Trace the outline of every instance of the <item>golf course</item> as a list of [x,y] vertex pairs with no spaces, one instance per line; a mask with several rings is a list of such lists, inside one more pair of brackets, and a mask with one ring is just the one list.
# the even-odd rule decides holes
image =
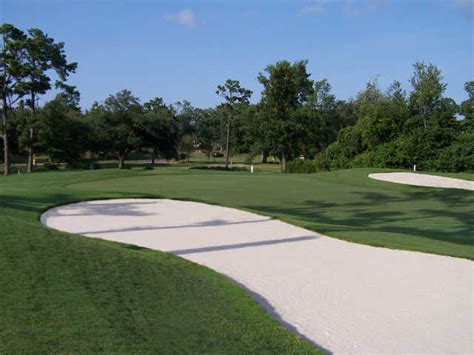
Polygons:
[[0,354],[457,354],[474,354],[474,120],[473,39],[474,1],[316,0],[280,1],[111,1],[1,0],[0,37]]
[[[257,173],[190,169],[186,166],[165,166],[150,170],[136,169],[50,172],[2,178],[0,186],[0,216],[2,228],[0,232],[1,302],[1,348],[11,352],[47,351],[122,352],[134,351],[185,352],[190,349],[200,352],[275,352],[308,353],[319,351],[301,337],[287,330],[268,314],[244,289],[213,271],[170,254],[129,245],[81,237],[47,228],[40,223],[40,215],[49,208],[81,201],[123,198],[165,198],[194,201],[236,208],[274,218],[342,240],[379,247],[417,251],[468,259],[474,259],[474,193],[466,190],[423,188],[372,180],[367,177],[370,172],[389,171],[385,169],[356,169],[305,175],[293,175],[268,172]],[[473,174],[447,174],[458,178],[474,180]]]

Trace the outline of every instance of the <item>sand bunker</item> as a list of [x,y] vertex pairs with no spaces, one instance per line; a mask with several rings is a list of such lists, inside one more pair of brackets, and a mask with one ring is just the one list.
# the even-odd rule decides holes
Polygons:
[[372,173],[367,176],[372,179],[417,186],[432,187],[451,188],[461,189],[474,190],[474,181],[463,180],[461,179],[438,176],[423,174],[403,172],[395,172],[391,173]]
[[262,216],[238,210],[198,203],[167,200],[123,199],[79,203],[55,208],[44,213],[40,221],[50,227],[90,237],[111,240],[169,252],[209,267],[231,278],[249,290],[258,302],[283,324],[334,353],[473,353],[473,263],[468,260],[411,252],[377,248],[341,241]]

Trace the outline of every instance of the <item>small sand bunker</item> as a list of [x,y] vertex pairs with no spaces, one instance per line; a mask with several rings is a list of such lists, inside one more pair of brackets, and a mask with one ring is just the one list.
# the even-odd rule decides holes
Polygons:
[[260,304],[281,323],[329,351],[339,353],[472,353],[473,315],[473,263],[469,260],[359,245],[331,238],[273,219],[244,211],[199,203],[169,200],[124,199],[77,203],[50,209],[41,218],[42,223],[58,230],[170,252],[218,271],[246,287]]
[[368,175],[368,177],[373,179],[403,184],[428,187],[453,188],[458,189],[474,190],[474,181],[463,180],[461,179],[438,176],[423,174],[404,172],[394,172],[392,173],[373,173]]

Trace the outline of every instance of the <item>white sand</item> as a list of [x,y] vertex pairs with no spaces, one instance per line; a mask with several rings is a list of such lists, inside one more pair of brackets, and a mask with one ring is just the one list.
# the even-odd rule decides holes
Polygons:
[[90,237],[106,239],[174,253],[180,256],[211,268],[242,284],[278,320],[322,347],[336,353],[473,353],[473,286],[474,282],[473,263],[467,260],[412,252],[376,248],[337,240],[269,218],[238,210],[198,203],[167,200],[128,199],[86,202],[51,209],[42,216],[41,221],[49,227]]
[[438,176],[423,174],[404,172],[395,172],[391,173],[372,173],[367,176],[372,179],[417,186],[432,187],[451,188],[461,189],[474,190],[474,181],[470,181],[461,179]]

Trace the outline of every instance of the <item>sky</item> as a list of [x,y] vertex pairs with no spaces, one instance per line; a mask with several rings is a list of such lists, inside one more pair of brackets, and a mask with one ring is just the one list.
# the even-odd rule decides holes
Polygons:
[[[0,19],[21,29],[40,28],[56,40],[64,42],[68,59],[78,63],[77,73],[71,75],[69,82],[77,87],[81,94],[81,106],[88,109],[94,101],[101,101],[122,89],[129,89],[144,102],[154,97],[163,97],[168,104],[186,99],[195,106],[205,108],[218,104],[221,100],[215,93],[217,86],[229,79],[239,80],[243,86],[253,91],[252,102],[259,100],[262,87],[257,80],[258,73],[280,60],[308,59],[308,70],[313,80],[328,79],[338,99],[348,99],[357,95],[367,81],[377,78],[380,88],[385,89],[395,80],[399,80],[406,90],[410,90],[409,80],[413,70],[412,65],[418,60],[433,63],[439,67],[448,86],[445,94],[459,102],[467,98],[463,83],[474,79],[474,0],[355,0],[273,1],[267,0],[189,1],[51,0],[23,1],[0,0]],[[50,99],[55,93],[51,92],[43,100]]]

